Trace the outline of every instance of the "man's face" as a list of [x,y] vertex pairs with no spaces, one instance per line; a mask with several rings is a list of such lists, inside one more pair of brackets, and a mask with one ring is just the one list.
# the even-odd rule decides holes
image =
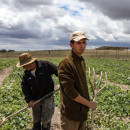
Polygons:
[[74,42],[74,44],[70,43],[70,47],[71,46],[73,51],[79,56],[81,56],[81,55],[84,51],[86,47],[87,43],[86,44],[86,39],[82,39],[77,42]]
[[37,67],[36,66],[34,61],[33,63],[23,66],[23,69],[28,70],[33,70]]

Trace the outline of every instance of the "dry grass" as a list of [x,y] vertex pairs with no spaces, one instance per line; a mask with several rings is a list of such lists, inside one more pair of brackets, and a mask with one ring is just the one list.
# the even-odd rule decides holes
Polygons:
[[[28,52],[34,57],[40,58],[51,57],[63,57],[67,56],[70,52],[70,50],[41,50],[39,51],[18,51],[12,52],[0,53],[0,58],[18,58],[20,54],[25,53],[23,52]],[[92,49],[90,50],[86,49],[83,55],[85,57],[100,57],[109,58],[124,59],[130,59],[130,50],[100,50]]]

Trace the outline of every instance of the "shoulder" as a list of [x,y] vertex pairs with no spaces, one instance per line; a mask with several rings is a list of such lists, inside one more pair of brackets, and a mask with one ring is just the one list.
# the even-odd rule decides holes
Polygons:
[[36,62],[40,65],[38,66],[45,66],[51,62],[48,62],[50,61],[40,60]]
[[70,59],[67,57],[65,57],[60,63],[59,65],[67,64],[70,63]]
[[36,61],[40,64],[45,64],[49,61],[41,60]]
[[38,61],[39,67],[46,67],[51,68],[49,67],[54,68],[58,67],[54,64],[48,61],[42,60],[40,60]]
[[68,57],[66,57],[60,62],[59,67],[60,68],[65,68],[63,67],[67,68],[68,67],[73,68],[74,64],[72,59]]

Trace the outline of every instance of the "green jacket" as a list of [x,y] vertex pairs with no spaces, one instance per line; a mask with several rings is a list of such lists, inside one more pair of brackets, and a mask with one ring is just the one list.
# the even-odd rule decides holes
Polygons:
[[71,54],[62,61],[61,62],[59,65],[58,71],[58,75],[60,83],[61,89],[61,114],[72,120],[79,121],[83,121],[87,120],[87,113],[89,109],[89,108],[83,105],[78,103],[73,100],[74,99],[80,94],[80,95],[88,100],[89,100],[89,96],[87,83],[86,78],[86,70],[85,63],[83,57],[79,58],[81,57],[77,56],[72,50]]

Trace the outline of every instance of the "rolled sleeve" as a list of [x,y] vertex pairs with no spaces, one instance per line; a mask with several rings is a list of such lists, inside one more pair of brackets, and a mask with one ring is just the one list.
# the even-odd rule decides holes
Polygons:
[[75,82],[74,72],[73,68],[69,62],[65,61],[64,61],[60,63],[58,70],[58,75],[61,87],[61,89],[65,94],[66,95],[71,99],[73,100],[74,99],[79,95],[79,93],[75,88],[74,86]]

